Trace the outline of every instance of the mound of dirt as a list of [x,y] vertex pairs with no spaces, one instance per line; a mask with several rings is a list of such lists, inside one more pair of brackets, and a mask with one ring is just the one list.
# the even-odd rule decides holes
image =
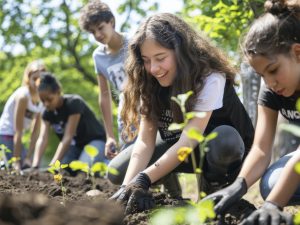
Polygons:
[[[44,172],[40,173],[35,172],[22,175],[14,175],[10,174],[5,171],[0,171],[0,224],[3,225],[51,225],[81,225],[94,225],[98,224],[105,225],[144,225],[149,224],[150,211],[141,212],[128,215],[124,215],[122,206],[118,205],[114,202],[107,199],[119,188],[103,178],[96,178],[96,188],[99,194],[98,196],[89,196],[85,193],[93,188],[90,180],[87,180],[84,174],[80,174],[75,177],[63,175],[63,184],[67,191],[64,199],[61,187],[55,183],[52,174]],[[220,218],[208,224],[224,224],[233,225],[238,224],[241,220],[252,212],[256,208],[251,204],[243,199],[237,204],[222,218]],[[186,203],[182,200],[170,199],[165,193],[153,193],[154,199],[157,206],[163,206],[172,207],[181,206]]]

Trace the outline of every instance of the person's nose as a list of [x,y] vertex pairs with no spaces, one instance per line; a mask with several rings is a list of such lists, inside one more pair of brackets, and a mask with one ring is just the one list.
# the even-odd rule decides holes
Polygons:
[[267,79],[265,79],[265,84],[266,82],[267,87],[273,90],[275,89],[278,83],[276,80],[277,79],[269,78]]
[[153,62],[151,62],[151,65],[150,70],[151,74],[155,76],[155,74],[156,76],[159,70],[159,65],[157,63]]

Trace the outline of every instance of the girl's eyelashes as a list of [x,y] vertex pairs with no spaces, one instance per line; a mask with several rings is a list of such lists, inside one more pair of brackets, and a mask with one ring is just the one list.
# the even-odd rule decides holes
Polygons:
[[269,71],[270,74],[276,74],[277,70],[278,72],[278,67]]

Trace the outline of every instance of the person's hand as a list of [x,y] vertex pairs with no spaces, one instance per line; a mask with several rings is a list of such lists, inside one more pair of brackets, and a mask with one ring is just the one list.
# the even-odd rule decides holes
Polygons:
[[147,210],[154,207],[154,202],[152,196],[153,195],[149,192],[149,188],[151,185],[151,181],[147,174],[143,173],[139,173],[128,185],[122,185],[120,188],[110,199],[114,199],[118,202],[122,203],[125,207],[125,213],[128,214],[141,211]]
[[22,169],[22,170],[30,168],[32,164],[32,160],[31,159],[26,157],[23,162]]
[[21,171],[21,163],[18,159],[18,161],[12,162],[12,167],[14,171],[15,169],[15,173],[16,171],[17,173]]
[[214,210],[217,214],[224,214],[226,210],[236,202],[241,199],[243,195],[247,192],[247,185],[245,179],[241,177],[238,177],[232,184],[227,187],[209,195],[202,199],[201,201],[210,200],[214,201],[215,205]]
[[261,208],[255,211],[249,216],[245,219],[244,219],[240,225],[279,225],[283,223],[287,225],[292,225],[293,223],[292,216],[282,212],[282,208],[271,202],[267,201],[266,201],[262,206]]
[[111,200],[118,200],[118,199],[120,196],[125,190],[126,185],[121,185],[118,191],[109,198]]
[[113,158],[118,154],[117,149],[117,144],[115,140],[116,139],[110,138],[108,138],[105,145],[105,155],[108,159],[112,159]]

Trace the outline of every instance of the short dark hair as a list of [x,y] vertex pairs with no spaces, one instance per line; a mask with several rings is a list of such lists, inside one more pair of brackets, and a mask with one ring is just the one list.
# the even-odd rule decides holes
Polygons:
[[38,91],[40,91],[48,90],[52,93],[56,93],[60,91],[61,91],[61,85],[60,83],[54,75],[49,72],[42,72],[40,76],[40,83],[38,89]]
[[90,2],[81,9],[79,23],[80,27],[84,30],[89,31],[90,26],[98,24],[102,22],[106,22],[107,23],[113,20],[114,24],[113,24],[115,28],[115,18],[111,10],[108,5],[104,3],[99,0],[91,0]]

